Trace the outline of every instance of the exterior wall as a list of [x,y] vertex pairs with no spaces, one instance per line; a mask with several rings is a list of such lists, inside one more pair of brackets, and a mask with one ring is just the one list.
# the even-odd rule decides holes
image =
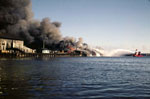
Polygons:
[[35,50],[32,49],[25,46],[23,46],[22,51],[26,52],[27,53],[35,53]]
[[19,40],[13,40],[13,48],[19,48],[19,49],[23,48],[24,44],[24,42]]
[[50,50],[42,50],[42,53],[50,53]]
[[0,50],[6,50],[6,48],[11,48],[12,42],[12,40],[4,39],[0,39]]

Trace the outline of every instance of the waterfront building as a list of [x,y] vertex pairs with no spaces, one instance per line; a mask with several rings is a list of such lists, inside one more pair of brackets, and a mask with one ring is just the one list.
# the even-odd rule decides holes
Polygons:
[[35,50],[32,49],[27,47],[24,45],[24,41],[20,39],[8,38],[0,37],[0,52],[3,53],[13,53],[14,51],[15,50],[26,53],[35,53]]

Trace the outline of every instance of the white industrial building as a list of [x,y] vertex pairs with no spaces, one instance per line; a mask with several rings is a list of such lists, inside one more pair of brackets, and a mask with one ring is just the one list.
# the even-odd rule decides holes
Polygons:
[[0,51],[3,53],[7,52],[8,53],[14,49],[17,49],[23,52],[28,53],[35,53],[35,50],[32,49],[27,47],[24,45],[24,41],[22,40],[17,39],[5,38],[0,37]]

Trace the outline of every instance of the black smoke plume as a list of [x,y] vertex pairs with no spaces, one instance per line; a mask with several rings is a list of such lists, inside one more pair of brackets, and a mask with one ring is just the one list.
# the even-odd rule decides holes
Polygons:
[[62,37],[59,28],[61,25],[61,23],[57,22],[51,22],[49,18],[44,18],[41,22],[33,19],[32,7],[31,0],[0,0],[0,34],[11,35],[22,38],[25,42],[25,44],[33,48],[40,47],[42,46],[43,42],[48,46],[59,43],[62,39]]
[[40,21],[33,19],[32,5],[31,0],[0,0],[0,36],[4,35],[7,36],[12,36],[13,38],[18,37],[24,40],[25,41],[25,45],[29,47],[37,50],[42,48],[44,44],[46,48],[53,50],[71,50],[83,52],[90,56],[93,51],[96,53],[99,53],[99,51],[92,49],[85,43],[83,43],[83,39],[81,38],[80,37],[78,41],[73,37],[62,37],[62,36],[59,29],[61,25],[61,23],[59,22],[50,22],[52,21],[48,18],[45,18],[41,21]]

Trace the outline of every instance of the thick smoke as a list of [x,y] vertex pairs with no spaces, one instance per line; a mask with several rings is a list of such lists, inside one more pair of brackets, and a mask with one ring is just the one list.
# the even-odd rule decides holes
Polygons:
[[0,36],[4,35],[8,35],[8,36],[12,35],[14,37],[18,37],[24,40],[25,41],[25,45],[31,48],[37,49],[37,50],[42,48],[43,44],[44,44],[46,48],[53,50],[62,50],[70,52],[74,51],[78,51],[84,53],[89,56],[91,56],[91,54],[97,55],[98,53],[99,55],[101,54],[98,49],[90,48],[87,43],[83,43],[83,39],[81,38],[78,39],[78,41],[73,37],[62,37],[62,36],[59,29],[61,25],[61,23],[59,22],[50,22],[52,21],[48,18],[45,18],[41,21],[40,21],[33,19],[32,6],[31,0],[0,0]]
[[33,15],[31,7],[31,0],[0,0],[0,31],[1,35],[3,34],[7,35],[11,35],[22,38],[25,42],[25,44],[30,45],[31,45],[31,48],[33,44],[34,45],[39,44],[43,42],[47,45],[49,46],[52,44],[57,44],[61,39],[62,41],[62,37],[60,33],[59,28],[61,25],[61,23],[57,22],[51,22],[49,18],[44,18],[41,22],[33,19]]
[[32,20],[33,13],[31,11],[31,4],[30,0],[0,0],[0,21],[1,25],[0,29],[2,33],[4,33],[8,32],[8,27],[12,27],[11,26],[19,24],[21,20],[22,21],[29,22],[31,20]]

